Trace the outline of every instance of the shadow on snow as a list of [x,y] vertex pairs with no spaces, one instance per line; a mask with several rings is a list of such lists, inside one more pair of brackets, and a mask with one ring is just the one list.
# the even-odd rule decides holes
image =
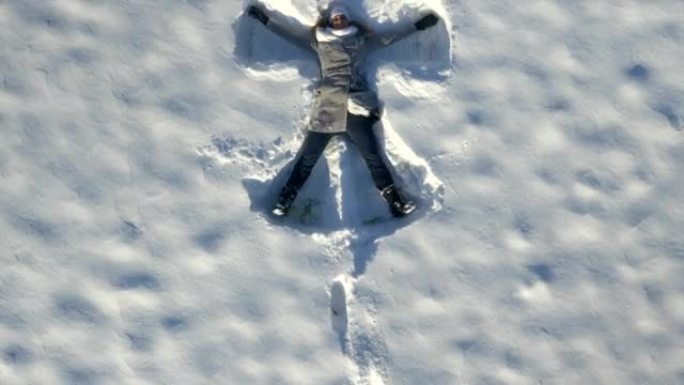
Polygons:
[[[275,226],[288,227],[306,235],[321,234],[330,234],[341,231],[350,231],[348,248],[354,256],[353,276],[357,277],[363,275],[377,251],[379,240],[390,235],[430,213],[431,197],[420,197],[412,193],[420,208],[406,218],[392,218],[387,205],[374,185],[369,172],[359,152],[344,135],[330,142],[327,151],[339,151],[339,188],[334,185],[330,176],[332,171],[330,161],[326,156],[322,156],[304,187],[300,191],[287,217],[283,218],[275,218],[269,213],[297,158],[292,160],[271,179],[246,178],[242,181],[251,202],[250,209]],[[395,180],[402,186],[401,176],[395,174]],[[336,195],[338,191],[341,196],[339,200]]]

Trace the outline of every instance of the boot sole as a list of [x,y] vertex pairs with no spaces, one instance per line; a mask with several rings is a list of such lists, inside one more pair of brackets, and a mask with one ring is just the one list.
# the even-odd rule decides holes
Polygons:
[[412,204],[406,211],[398,211],[392,210],[392,212],[393,216],[399,218],[407,216],[414,212],[416,210],[417,206],[416,204]]
[[276,217],[283,217],[287,215],[287,212],[280,208],[275,208],[271,210],[272,215],[273,215]]

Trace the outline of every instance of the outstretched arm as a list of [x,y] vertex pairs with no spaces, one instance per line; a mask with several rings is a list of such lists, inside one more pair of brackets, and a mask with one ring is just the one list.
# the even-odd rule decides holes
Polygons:
[[276,34],[305,50],[312,50],[312,32],[306,27],[304,25],[284,22],[270,16],[260,7],[255,5],[250,5],[247,9],[247,15],[262,23],[267,28]]
[[370,43],[373,48],[376,48],[388,46],[418,31],[421,31],[436,25],[440,18],[432,12],[420,18],[417,22],[416,22],[391,31],[374,35],[371,38]]

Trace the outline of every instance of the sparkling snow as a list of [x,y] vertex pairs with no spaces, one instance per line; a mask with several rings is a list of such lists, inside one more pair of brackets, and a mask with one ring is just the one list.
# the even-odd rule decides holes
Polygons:
[[[371,69],[385,105],[381,135],[404,186],[421,202],[413,217],[392,221],[355,148],[343,140],[332,143],[301,194],[291,218],[275,223],[264,215],[301,142],[316,66],[313,57],[270,34],[242,14],[247,1],[183,0],[154,1],[3,0],[0,9],[0,385],[180,384],[513,385],[583,384],[684,385],[684,119],[684,2],[677,0],[538,0],[348,1],[354,13],[379,30],[410,21],[432,9],[444,20],[433,29],[376,54]],[[285,17],[312,24],[318,5],[315,0],[269,1],[265,5]]]

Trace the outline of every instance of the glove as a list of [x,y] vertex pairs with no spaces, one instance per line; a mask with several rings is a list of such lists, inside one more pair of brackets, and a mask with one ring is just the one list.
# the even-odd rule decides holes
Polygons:
[[439,21],[439,18],[433,13],[431,13],[423,17],[415,23],[416,30],[417,29],[421,31],[433,26]]
[[258,7],[254,5],[250,5],[247,10],[247,14],[251,17],[257,20],[263,24],[265,25],[269,22],[269,17],[265,14],[263,10]]

